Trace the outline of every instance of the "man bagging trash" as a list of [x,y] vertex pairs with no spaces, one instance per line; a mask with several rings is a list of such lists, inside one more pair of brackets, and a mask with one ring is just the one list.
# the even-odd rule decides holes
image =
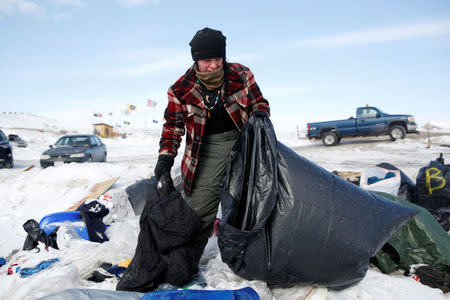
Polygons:
[[[140,216],[139,224],[140,230],[134,257],[116,286],[117,290],[146,292],[153,291],[163,282],[176,286],[182,286],[190,282],[198,271],[198,264],[213,229],[219,203],[219,189],[225,175],[230,153],[242,129],[251,116],[256,116],[258,120],[269,119],[269,104],[263,97],[250,70],[243,65],[226,62],[225,38],[220,31],[204,28],[196,33],[190,44],[194,65],[168,90],[168,104],[164,114],[165,120],[162,133],[158,160],[154,170],[155,176],[147,180],[149,184],[144,184],[145,196],[145,205]],[[186,197],[182,197],[180,191],[175,190],[170,173],[178,149],[185,133],[186,137],[185,153],[181,165],[183,187]]]
[[[302,157],[276,140],[274,129],[269,119],[269,104],[263,97],[249,69],[239,64],[227,63],[225,59],[225,38],[219,31],[206,28],[197,32],[190,44],[195,64],[169,90],[169,102],[166,110],[158,160],[151,186],[151,196],[146,197],[146,203],[140,218],[140,230],[135,256],[117,285],[117,290],[152,291],[163,281],[179,287],[191,281],[198,271],[198,263],[212,230],[219,203],[219,188],[223,212],[218,240],[222,260],[236,274],[248,280],[261,280],[271,285],[290,286],[297,284],[312,283],[338,289],[350,287],[363,279],[369,267],[369,260],[400,227],[414,217],[417,211],[361,189]],[[188,201],[174,188],[170,174],[182,137],[186,132],[186,148],[181,167],[183,187]]]
[[203,225],[201,231],[194,239],[198,262],[203,252],[213,228],[219,204],[219,188],[225,174],[228,157],[242,127],[252,115],[263,117],[268,117],[270,113],[268,100],[264,99],[251,71],[246,67],[237,63],[230,63],[226,61],[226,38],[221,31],[205,28],[196,32],[190,43],[192,56],[194,63],[181,78],[176,81],[168,90],[168,104],[164,114],[165,121],[160,141],[159,157],[154,172],[160,189],[167,191],[175,190],[170,173],[172,166],[183,136],[186,131],[186,144],[185,151],[181,164],[182,180],[183,186],[189,205],[201,219]]

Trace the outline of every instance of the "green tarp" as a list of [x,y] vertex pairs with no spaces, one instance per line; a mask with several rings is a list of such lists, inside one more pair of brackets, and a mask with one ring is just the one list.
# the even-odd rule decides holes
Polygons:
[[397,232],[371,260],[382,272],[389,273],[398,269],[408,270],[411,265],[416,264],[427,264],[447,274],[450,274],[450,236],[439,224],[429,212],[424,208],[401,199],[392,195],[380,192],[373,192],[397,203],[420,211],[416,216],[405,225],[400,228]]

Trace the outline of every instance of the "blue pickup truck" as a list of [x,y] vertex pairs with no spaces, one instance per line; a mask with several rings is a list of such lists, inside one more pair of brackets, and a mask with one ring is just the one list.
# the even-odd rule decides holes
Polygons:
[[417,126],[412,115],[393,115],[387,114],[375,107],[366,106],[357,108],[356,113],[356,118],[350,117],[349,119],[311,123],[307,123],[307,137],[310,139],[322,139],[323,144],[327,146],[333,146],[340,142],[341,138],[349,137],[370,136],[389,135],[392,140],[403,139],[407,133],[418,133],[416,130]]

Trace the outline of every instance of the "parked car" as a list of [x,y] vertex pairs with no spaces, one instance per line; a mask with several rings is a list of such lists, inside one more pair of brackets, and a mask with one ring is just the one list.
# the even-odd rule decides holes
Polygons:
[[323,144],[327,146],[333,146],[340,142],[341,138],[363,136],[370,136],[389,135],[392,140],[403,139],[407,133],[418,133],[416,130],[417,126],[412,115],[391,115],[383,112],[377,108],[367,106],[357,108],[356,114],[356,118],[352,117],[348,119],[342,120],[319,122],[307,124],[307,137],[310,139],[322,139]]
[[0,164],[7,168],[13,168],[14,164],[12,149],[13,149],[12,145],[9,142],[5,134],[0,129]]
[[9,134],[8,137],[8,139],[10,143],[11,144],[18,147],[27,147],[27,142],[25,141],[17,135],[13,134]]
[[45,150],[40,158],[40,163],[41,167],[45,168],[49,166],[56,166],[64,163],[79,162],[77,163],[88,162],[106,162],[107,155],[107,151],[106,147],[99,138],[93,135],[66,135],[57,140],[56,145],[49,145],[50,149]]

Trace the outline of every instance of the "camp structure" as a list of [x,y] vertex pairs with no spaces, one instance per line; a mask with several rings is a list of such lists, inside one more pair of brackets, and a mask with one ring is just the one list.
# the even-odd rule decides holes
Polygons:
[[113,130],[113,126],[109,125],[105,123],[95,123],[97,124],[93,124],[94,128],[94,134],[97,136],[103,137],[104,138],[113,137],[116,135],[114,131]]

